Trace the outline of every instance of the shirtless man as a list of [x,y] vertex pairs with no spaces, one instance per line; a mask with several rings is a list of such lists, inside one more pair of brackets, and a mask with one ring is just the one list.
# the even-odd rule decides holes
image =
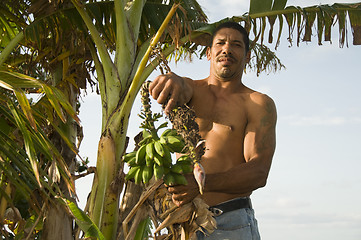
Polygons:
[[[217,230],[206,239],[259,239],[257,224],[249,197],[254,190],[265,186],[275,148],[275,141],[276,109],[273,100],[266,95],[255,91],[245,86],[242,82],[242,76],[244,68],[250,57],[248,34],[240,25],[232,22],[221,24],[214,32],[211,46],[207,50],[207,58],[210,62],[210,74],[206,79],[194,81],[188,78],[180,77],[173,73],[158,76],[150,86],[150,93],[161,105],[170,97],[165,109],[166,114],[178,104],[186,103],[194,108],[199,126],[202,138],[206,140],[206,150],[201,162],[205,170],[206,175],[203,198],[215,214],[217,223]],[[200,194],[193,175],[187,176],[188,184],[167,187],[177,205],[185,204]],[[197,233],[198,239],[204,239],[204,234]]]

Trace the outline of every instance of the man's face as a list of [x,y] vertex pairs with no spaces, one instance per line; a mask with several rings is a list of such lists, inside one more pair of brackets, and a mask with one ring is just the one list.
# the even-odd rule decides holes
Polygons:
[[226,81],[235,78],[240,78],[244,69],[245,65],[249,60],[249,56],[246,52],[243,36],[240,32],[234,29],[230,28],[223,28],[218,31],[214,37],[213,42],[211,47],[207,49],[207,59],[210,60],[211,66],[211,74],[215,74],[219,78]]

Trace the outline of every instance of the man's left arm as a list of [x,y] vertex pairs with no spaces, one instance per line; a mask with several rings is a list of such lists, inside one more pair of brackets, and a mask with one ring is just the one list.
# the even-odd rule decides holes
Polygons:
[[250,192],[261,187],[265,186],[271,165],[276,144],[275,129],[277,117],[275,104],[274,104],[273,100],[266,95],[256,93],[252,100],[252,104],[248,106],[248,122],[245,130],[244,147],[244,158],[247,163],[242,163],[225,172],[206,175],[205,191],[214,192],[221,192],[233,194],[242,194]]
[[276,108],[273,100],[266,95],[262,94],[258,95],[253,100],[254,106],[251,106],[250,113],[250,119],[246,129],[244,143],[244,156],[247,163],[253,166],[253,169],[255,189],[266,185],[267,179],[275,149],[276,143],[276,132],[275,134],[277,117]]
[[[245,130],[244,149],[244,158],[247,163],[242,163],[225,172],[206,174],[204,192],[219,192],[233,194],[245,194],[261,187],[265,186],[271,165],[276,144],[275,129],[277,116],[275,104],[272,99],[265,95],[257,94],[249,108],[248,124]],[[180,185],[168,188],[173,195],[173,200],[181,204],[189,201],[199,194],[197,185],[192,175],[188,175],[188,186]]]

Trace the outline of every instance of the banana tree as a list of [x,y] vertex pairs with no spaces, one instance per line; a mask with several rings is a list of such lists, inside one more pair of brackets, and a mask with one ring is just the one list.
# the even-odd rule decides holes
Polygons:
[[[66,29],[67,24],[60,24],[56,20],[62,19],[70,25],[77,26],[77,30],[85,33],[78,39],[83,39],[87,43],[86,48],[91,57],[87,56],[95,67],[100,92],[102,99],[102,135],[100,140],[97,170],[93,186],[89,212],[93,220],[101,229],[107,239],[113,239],[116,230],[117,214],[117,208],[119,201],[119,194],[124,183],[122,179],[122,167],[120,159],[125,150],[126,144],[126,135],[130,111],[136,95],[142,83],[161,59],[160,55],[154,55],[153,62],[145,66],[151,43],[151,39],[157,32],[171,7],[162,1],[134,1],[94,2],[64,1],[65,9],[54,15],[50,14],[45,1],[39,0],[37,6],[41,11],[34,15],[38,19],[36,23],[42,27],[38,29],[35,24],[28,27],[24,34],[35,42],[38,37],[39,30],[53,25]],[[256,1],[252,0],[249,13],[238,17],[233,17],[232,20],[245,23],[249,30],[254,33],[253,45],[254,57],[253,67],[259,72],[265,70],[271,65],[282,66],[273,53],[263,44],[263,40],[268,17],[271,30],[277,18],[280,25],[276,47],[280,40],[284,18],[289,25],[290,35],[297,25],[297,43],[301,38],[303,32],[303,39],[308,40],[310,31],[317,15],[318,36],[329,36],[329,28],[334,22],[335,15],[340,27],[340,42],[344,45],[346,26],[345,21],[349,16],[354,34],[354,43],[358,43],[360,4],[342,4],[316,6],[308,8],[286,7],[286,1]],[[184,49],[194,50],[195,46],[189,43],[189,38],[200,45],[206,45],[212,30],[218,23],[208,25],[202,24],[206,19],[199,6],[195,1],[184,1],[180,9],[176,11],[176,18],[173,18],[172,26],[167,29],[168,35],[163,35],[162,40],[163,45],[158,45],[153,54],[162,51],[164,56],[171,54],[176,48],[186,44]],[[15,31],[2,39],[3,46],[7,46],[1,53],[9,52],[24,38],[23,31]],[[66,62],[69,53],[63,49],[52,59],[65,60],[63,69],[69,66]],[[55,21],[48,21],[40,15],[51,17]],[[0,63],[4,63],[5,55],[1,54]],[[2,21],[6,29],[11,29]],[[92,38],[87,38],[89,31]],[[189,33],[193,38],[186,37]],[[79,13],[74,11],[74,5]],[[42,43],[39,38],[38,45]],[[173,39],[168,37],[173,34]],[[270,36],[273,36],[272,30]]]
[[[39,202],[42,211],[38,219],[46,219],[44,226],[37,230],[42,230],[42,239],[69,239],[72,235],[72,219],[61,204],[53,198],[61,196],[71,199],[75,194],[75,189],[72,183],[75,172],[79,165],[75,160],[77,150],[75,149],[76,139],[79,132],[79,122],[75,113],[78,108],[79,89],[85,87],[87,79],[90,79],[88,60],[86,54],[84,36],[70,24],[66,14],[70,14],[72,10],[64,11],[60,3],[53,2],[50,6],[48,1],[38,0],[30,3],[26,1],[13,3],[9,1],[2,1],[0,5],[2,30],[0,64],[2,71],[1,80],[7,89],[12,90],[17,99],[13,99],[18,102],[31,126],[36,131],[42,131],[46,137],[44,145],[52,146],[51,150],[59,153],[58,155],[50,154],[37,156],[29,158],[34,168],[33,174],[39,179],[52,179],[48,176],[47,168],[56,179],[57,172],[65,172],[55,182],[58,191],[52,192],[41,191],[44,201]],[[24,92],[40,96],[36,102],[29,103],[25,96]],[[34,110],[37,117],[42,116],[40,127],[34,117]],[[61,157],[62,164],[58,164],[55,157]],[[25,76],[14,73],[14,70],[31,76]],[[31,202],[31,198],[25,197],[23,201]],[[35,210],[28,204],[29,208],[25,212]],[[66,227],[58,228],[60,222]],[[9,172],[4,170],[4,177]],[[25,175],[33,173],[28,170]],[[38,187],[31,186],[33,191]],[[31,135],[24,135],[31,139]],[[72,12],[76,12],[74,6]],[[16,88],[10,88],[15,84]],[[22,158],[25,162],[28,158]],[[24,195],[32,196],[32,193]]]
[[[39,33],[47,32],[49,28],[59,26],[66,28],[65,24],[60,21],[67,17],[65,20],[66,24],[75,25],[81,30],[84,26],[83,21],[78,21],[81,14],[86,19],[88,12],[95,20],[96,26],[104,37],[103,39],[105,43],[99,43],[99,36],[97,32],[95,35],[94,43],[91,39],[86,39],[88,44],[89,51],[94,57],[94,64],[97,70],[100,90],[104,99],[104,126],[116,110],[117,101],[121,102],[119,99],[124,100],[131,82],[131,78],[135,75],[138,82],[133,89],[133,94],[130,95],[130,102],[134,98],[141,81],[141,71],[136,74],[136,68],[133,69],[126,66],[129,62],[136,67],[139,63],[144,66],[148,59],[141,62],[142,55],[150,43],[150,38],[156,31],[165,17],[167,12],[171,9],[170,5],[162,4],[161,1],[154,1],[149,3],[144,12],[146,16],[141,24],[140,17],[145,1],[136,1],[132,4],[128,3],[127,6],[121,6],[120,14],[124,17],[118,19],[118,41],[113,40],[115,29],[113,29],[115,16],[118,11],[113,10],[119,8],[120,2],[108,2],[96,4],[89,3],[85,8],[87,12],[85,16],[78,1],[73,3],[78,7],[80,14],[74,14],[74,7],[53,13],[46,6],[46,1],[39,0],[34,3],[32,10],[39,8],[39,11],[33,13],[36,20],[28,26],[23,22],[17,26],[7,26],[5,17],[2,22],[9,33],[9,37],[3,38],[1,43],[4,47],[0,59],[1,66],[7,60],[9,55],[15,52],[14,49],[20,44],[24,45],[24,36],[27,43],[34,49],[41,49],[45,51],[38,55],[47,56],[45,59],[53,59],[51,63],[61,62],[60,67],[51,68],[54,76],[55,83],[59,88],[59,79],[65,79],[69,68],[69,58],[72,54],[65,50],[67,48],[61,48],[58,56],[53,53],[53,49],[58,47],[59,43],[59,38],[62,32],[57,30],[51,31],[51,35],[45,34],[43,39]],[[199,10],[199,6],[190,1],[182,6],[190,8],[187,15],[191,19],[195,17],[201,22],[205,20],[205,16]],[[114,131],[114,128],[120,129],[121,127],[114,124],[108,124],[113,127],[112,131],[106,130],[110,127],[104,127],[104,132],[114,135],[116,140],[124,141],[126,132]],[[122,59],[116,68],[113,67],[117,64],[109,63],[109,54],[104,52],[111,51],[119,52],[115,59]],[[180,23],[180,19],[185,17],[185,11],[178,11],[177,16],[173,22]],[[48,62],[42,61],[40,57],[30,59],[37,64],[45,64],[45,69]],[[44,48],[44,40],[53,39],[54,43],[53,48],[50,45]],[[103,14],[97,15],[99,9],[108,14],[105,18],[106,26],[103,26]],[[97,204],[94,211],[89,211],[92,213],[102,212],[104,210]],[[127,53],[122,44],[127,43],[127,41],[131,51]],[[135,24],[134,29],[129,29],[123,27],[129,23]],[[128,114],[122,114],[122,117],[129,114],[131,105],[128,105],[125,112],[128,111]],[[8,13],[7,16],[12,12],[5,8],[1,8],[2,11]],[[100,64],[96,51],[98,51],[102,61]],[[69,77],[67,80],[74,84],[75,80]],[[172,34],[176,34],[183,30],[184,31],[189,30],[185,28]],[[168,50],[168,54],[172,52],[174,45]],[[62,112],[60,108],[55,108],[59,114]],[[11,64],[5,65],[14,67],[15,65],[10,60]],[[112,79],[111,74],[116,74],[115,79]],[[105,180],[101,179],[101,183],[109,183]],[[115,83],[120,89],[111,85]],[[99,197],[101,203],[104,196]],[[149,48],[148,55],[150,54],[152,48]],[[40,17],[43,13],[47,17]],[[49,58],[49,51],[53,55]],[[152,68],[148,68],[148,75]],[[107,86],[105,87],[104,79],[106,80]],[[23,86],[20,88],[27,88],[30,86]],[[56,9],[57,5],[50,6]],[[148,24],[151,18],[152,25]],[[123,139],[117,137],[121,134]],[[130,62],[129,57],[134,57]],[[128,30],[122,33],[122,29]],[[159,32],[158,39],[162,35]],[[133,41],[136,37],[139,41]],[[107,94],[102,90],[107,90]],[[116,94],[120,98],[117,100]],[[7,2],[1,2],[6,5]],[[123,150],[117,150],[118,153]],[[116,200],[119,201],[119,195]],[[119,47],[118,51],[115,46]],[[138,52],[142,53],[137,56]],[[13,77],[12,81],[16,82]],[[119,160],[120,155],[117,154]],[[34,50],[35,54],[38,51]],[[106,143],[105,146],[110,146]],[[127,117],[125,123],[127,122]]]
[[[87,26],[97,49],[92,52],[98,79],[102,104],[102,134],[99,144],[98,152],[97,169],[94,180],[89,206],[89,215],[107,239],[115,239],[118,223],[118,209],[120,194],[124,183],[122,179],[123,169],[121,158],[124,153],[126,145],[126,137],[130,112],[136,96],[142,84],[158,64],[161,59],[159,56],[147,65],[149,57],[157,48],[157,44],[166,29],[168,23],[172,20],[175,24],[182,24],[187,31],[189,27],[184,20],[187,15],[189,19],[202,18],[206,20],[195,1],[185,1],[181,4],[174,3],[172,7],[162,3],[148,1],[146,6],[146,1],[134,1],[126,3],[121,1],[114,1],[114,6],[116,29],[115,49],[113,61],[99,33],[87,11],[86,7],[77,1],[73,2]],[[161,15],[161,9],[167,9],[164,15],[157,19],[164,19],[157,32],[147,30],[150,18],[141,18],[142,14],[151,14],[152,9],[157,8],[157,14]],[[164,57],[172,53],[177,44],[171,44],[163,51]],[[185,34],[176,29],[174,36],[180,36]],[[191,5],[190,11],[186,11],[176,10],[180,8],[189,8]],[[140,34],[141,29],[147,33]],[[178,42],[184,40],[173,38]],[[180,22],[180,17],[184,19]],[[168,28],[168,33],[172,29]]]

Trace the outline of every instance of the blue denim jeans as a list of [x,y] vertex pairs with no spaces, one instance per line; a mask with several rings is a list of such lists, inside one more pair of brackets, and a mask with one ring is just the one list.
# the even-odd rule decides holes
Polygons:
[[215,217],[217,224],[217,228],[211,235],[206,235],[199,231],[197,233],[197,240],[256,240],[260,240],[260,237],[258,229],[257,220],[255,219],[254,210],[249,208],[244,208],[224,213],[219,216]]

